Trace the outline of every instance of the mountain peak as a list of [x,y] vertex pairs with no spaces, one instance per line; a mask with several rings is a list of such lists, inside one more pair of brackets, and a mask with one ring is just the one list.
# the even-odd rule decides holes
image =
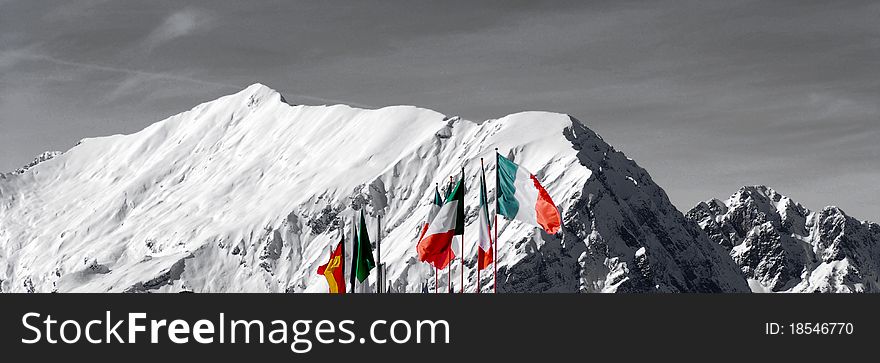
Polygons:
[[745,185],[747,186],[742,186],[739,190],[740,193],[750,193],[767,194],[767,193],[772,191],[773,190],[765,185]]
[[728,250],[755,291],[831,292],[880,291],[880,279],[875,272],[880,264],[880,226],[867,222],[858,222],[836,207],[829,206],[816,213],[767,186],[743,186],[720,206],[707,201],[699,204],[687,213],[687,217],[698,224],[714,241]]
[[826,215],[830,215],[839,214],[841,215],[848,216],[842,209],[836,206],[832,205],[823,208],[821,212],[822,213]]
[[286,102],[280,92],[261,83],[255,83],[230,96],[240,100],[250,107],[258,105],[267,101],[276,101],[286,103]]
[[776,201],[786,197],[778,193],[773,189],[765,185],[748,185],[740,188],[731,198],[743,198],[747,197],[752,198],[757,198],[768,199]]
[[[436,185],[464,172],[465,190],[478,190],[481,170],[492,178],[495,148],[535,175],[564,214],[564,233],[552,236],[518,220],[499,226],[498,262],[499,291],[637,292],[654,291],[746,291],[748,287],[729,258],[677,210],[647,172],[576,119],[566,114],[536,111],[520,112],[484,122],[469,121],[414,106],[391,106],[378,109],[364,109],[342,105],[286,105],[278,92],[258,82],[239,92],[201,105],[132,134],[88,139],[26,177],[0,180],[0,250],[0,289],[7,291],[323,291],[325,281],[313,273],[352,216],[364,210],[370,216],[382,215],[382,261],[387,263],[387,277],[395,291],[418,291],[425,281],[433,282],[433,269],[419,262],[414,247]],[[475,231],[479,193],[466,193],[465,228]],[[473,289],[477,273],[465,263],[466,287]],[[459,255],[474,256],[473,244]],[[371,232],[377,227],[372,218],[366,222]],[[452,276],[459,276],[462,267],[456,263]]]
[[250,85],[246,87],[236,94],[242,94],[253,95],[264,94],[269,95],[279,93],[279,92],[268,86],[262,83],[257,82]]

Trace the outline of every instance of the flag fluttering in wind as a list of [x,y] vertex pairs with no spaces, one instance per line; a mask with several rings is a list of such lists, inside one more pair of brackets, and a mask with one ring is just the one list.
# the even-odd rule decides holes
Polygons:
[[497,213],[509,219],[516,219],[540,227],[550,234],[554,234],[558,232],[561,225],[561,219],[558,209],[547,192],[532,173],[497,153],[497,183],[498,187],[497,206]]
[[368,279],[370,272],[376,265],[373,257],[372,248],[364,216],[363,210],[361,210],[359,223],[356,232],[355,246],[353,251],[352,278],[352,291],[360,293],[370,292]]
[[452,247],[452,243],[454,235],[462,235],[464,228],[464,188],[462,176],[449,194],[445,202],[431,222],[417,246],[420,261],[428,262],[439,269],[444,269],[455,256]]
[[440,195],[438,188],[435,185],[435,193],[434,198],[431,204],[429,212],[423,226],[419,239],[421,241],[427,231],[429,226],[438,213],[443,204],[443,200]]
[[318,267],[317,274],[325,276],[329,286],[329,293],[333,293],[344,294],[346,290],[345,286],[344,271],[344,235],[335,249],[331,252],[330,257],[327,263]]
[[489,218],[489,213],[486,188],[485,173],[481,167],[480,186],[480,203],[478,215],[479,224],[478,239],[478,254],[477,269],[481,270],[490,266],[493,260],[493,256],[491,234],[491,224]]

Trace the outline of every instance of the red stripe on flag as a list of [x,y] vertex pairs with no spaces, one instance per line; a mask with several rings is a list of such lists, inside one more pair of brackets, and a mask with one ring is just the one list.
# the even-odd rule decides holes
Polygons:
[[549,234],[556,234],[561,226],[561,219],[558,210],[547,191],[543,188],[535,176],[532,174],[530,176],[535,186],[539,193],[538,199],[535,206],[538,224]]
[[484,251],[480,248],[478,248],[478,269],[481,270],[491,266],[493,259],[493,255],[491,247],[489,251]]
[[420,234],[419,241],[422,241],[429,227],[429,223],[425,223],[423,226],[422,230]]
[[451,249],[451,244],[455,231],[450,230],[446,232],[429,235],[419,243],[417,247],[420,260],[431,264],[435,266],[439,269],[444,269],[455,256]]
[[[489,250],[485,251],[480,247],[479,242],[477,247],[478,253],[478,271],[490,266],[494,260],[493,256],[492,245],[496,242],[491,240],[491,237],[489,237]],[[487,236],[491,236],[491,227],[487,229]]]

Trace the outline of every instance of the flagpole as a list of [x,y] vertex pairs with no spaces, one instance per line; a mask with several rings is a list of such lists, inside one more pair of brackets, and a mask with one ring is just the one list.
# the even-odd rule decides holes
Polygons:
[[[345,250],[345,244],[344,239],[345,241],[344,232],[345,227],[344,224],[344,218],[340,218],[341,227],[340,225],[341,243],[340,241],[342,251],[341,254],[341,258],[342,282],[344,285],[345,281],[345,268],[346,264],[345,261],[346,257]],[[346,288],[340,289],[341,293],[346,293]]]
[[[447,254],[448,263],[447,266],[447,293],[452,293],[451,276],[451,269],[452,271],[454,257],[452,256],[451,245]],[[454,184],[454,177],[450,175],[450,183],[447,191],[447,195],[451,195]]]
[[452,260],[450,259],[451,253],[451,247],[447,254],[447,257],[449,260],[447,267],[447,293],[451,293],[452,292],[451,285],[451,278]]
[[381,261],[381,214],[377,214],[377,264],[378,268],[377,279],[377,289],[379,294],[383,293],[382,288],[384,284],[384,273]]
[[[439,291],[438,278],[439,271],[436,265],[432,263],[430,264],[433,265],[434,269],[435,282],[434,291],[435,294],[440,292]],[[439,191],[439,183],[435,183],[435,196],[438,195]],[[431,221],[426,222],[430,224]]]
[[477,257],[478,261],[477,262],[477,284],[476,293],[479,294],[480,292],[480,283],[481,283],[480,279],[479,256],[479,252],[477,252],[478,256]]
[[353,222],[352,227],[353,227],[352,250],[352,267],[350,273],[350,278],[351,292],[356,294],[355,288],[357,261],[358,248],[357,243],[357,226],[356,211],[353,210]]
[[[460,259],[461,289],[461,293],[465,293],[464,274],[464,267],[465,269],[464,262],[464,232],[465,226],[463,222],[462,229],[462,234],[460,238],[461,254]],[[461,173],[461,180],[462,184],[461,187],[463,188],[462,193],[466,192],[465,183],[465,168],[462,164]]]
[[499,258],[498,253],[497,247],[499,242],[498,239],[498,198],[500,190],[499,191],[498,160],[498,149],[496,146],[495,150],[496,154],[496,181],[495,200],[496,204],[494,214],[494,221],[495,239],[493,245],[494,252],[493,261],[493,273],[494,293],[497,293],[497,262]]

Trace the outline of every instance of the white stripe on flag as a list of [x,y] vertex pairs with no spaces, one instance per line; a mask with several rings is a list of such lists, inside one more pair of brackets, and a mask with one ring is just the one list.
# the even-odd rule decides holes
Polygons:
[[518,167],[514,181],[515,189],[514,196],[518,203],[519,207],[515,219],[538,226],[536,207],[539,193],[531,177],[531,173],[522,167]]

